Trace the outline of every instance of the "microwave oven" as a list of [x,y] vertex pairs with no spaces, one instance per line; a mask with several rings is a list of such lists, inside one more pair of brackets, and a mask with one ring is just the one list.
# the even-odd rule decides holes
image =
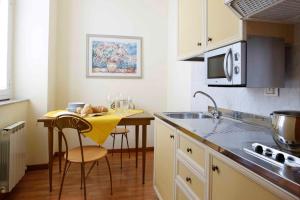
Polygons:
[[245,42],[240,42],[230,45],[205,53],[205,60],[207,68],[207,85],[223,85],[232,86],[237,85],[242,86],[246,84],[246,44]]
[[252,87],[283,87],[284,83],[285,57],[285,45],[283,40],[277,38],[253,36],[248,38],[247,42],[243,41],[239,42],[206,52],[204,56],[207,73],[206,81],[208,86]]

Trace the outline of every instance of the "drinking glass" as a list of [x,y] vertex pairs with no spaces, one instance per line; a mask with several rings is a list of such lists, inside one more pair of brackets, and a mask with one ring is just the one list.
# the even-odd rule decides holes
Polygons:
[[109,94],[107,97],[107,102],[108,106],[107,104],[108,109],[111,109],[112,107],[112,103],[113,105],[114,101],[113,97]]
[[135,106],[132,99],[130,97],[128,100],[128,105],[129,103],[128,108],[128,109],[132,110],[135,109]]
[[123,99],[121,105],[122,103],[121,108],[122,106],[122,112],[126,112],[124,113],[128,112],[129,107],[129,103],[128,99]]

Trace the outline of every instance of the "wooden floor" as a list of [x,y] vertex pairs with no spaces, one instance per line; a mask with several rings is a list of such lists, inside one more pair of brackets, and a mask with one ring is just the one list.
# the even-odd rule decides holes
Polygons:
[[[132,154],[130,160],[127,153],[123,153],[123,169],[120,169],[120,154],[115,152],[113,156],[109,155],[109,160],[112,168],[113,184],[113,196],[110,195],[110,185],[107,165],[104,159],[100,162],[98,168],[96,165],[87,180],[87,194],[88,200],[97,200],[101,199],[106,200],[111,200],[115,199],[122,200],[151,200],[156,199],[153,188],[153,152],[147,152],[146,170],[145,185],[142,184],[141,169],[141,153],[139,157],[139,165],[137,169],[135,166],[135,155]],[[58,199],[58,195],[61,175],[58,171],[58,162],[56,159],[54,163],[53,184],[53,191],[50,193],[48,189],[48,170],[40,170],[27,172],[25,176],[9,196],[8,199],[13,200],[51,200]],[[72,200],[83,199],[83,190],[80,190],[80,165],[72,164],[66,177],[62,195],[62,199]]]

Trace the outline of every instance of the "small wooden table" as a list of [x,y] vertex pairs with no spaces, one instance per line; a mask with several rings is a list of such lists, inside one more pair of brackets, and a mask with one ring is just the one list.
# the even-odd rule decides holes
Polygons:
[[[118,125],[135,126],[135,136],[136,142],[135,140],[136,160],[136,168],[138,165],[138,154],[139,134],[139,126],[142,126],[142,182],[144,185],[145,179],[146,154],[147,132],[147,126],[151,124],[151,120],[155,120],[153,116],[146,112],[138,114],[137,114],[124,118],[122,118]],[[49,172],[49,187],[50,193],[52,190],[52,180],[53,158],[53,134],[54,136],[53,128],[54,130],[53,122],[55,118],[43,117],[39,119],[38,118],[37,122],[41,122],[45,125],[43,126],[48,128],[48,148],[49,164],[48,162],[49,168],[48,167]],[[61,159],[62,143],[62,139],[60,135],[59,138],[59,169],[61,172]]]

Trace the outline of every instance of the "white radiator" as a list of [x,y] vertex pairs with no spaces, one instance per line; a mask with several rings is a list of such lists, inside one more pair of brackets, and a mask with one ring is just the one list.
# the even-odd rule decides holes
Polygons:
[[25,121],[21,121],[14,124],[3,129],[0,133],[0,192],[3,193],[10,192],[19,181],[24,176],[26,168],[26,150],[25,125]]

